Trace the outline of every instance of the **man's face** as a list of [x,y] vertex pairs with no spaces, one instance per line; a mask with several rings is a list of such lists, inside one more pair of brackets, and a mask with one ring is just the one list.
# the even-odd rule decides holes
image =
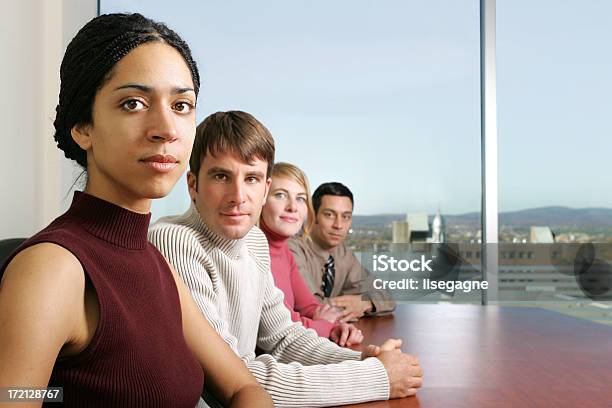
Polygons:
[[318,244],[325,249],[331,249],[339,245],[345,240],[352,223],[352,214],[353,208],[350,197],[340,196],[325,195],[321,197],[321,204],[315,218],[315,222],[311,234]]
[[203,221],[212,231],[221,236],[232,239],[239,239],[244,237],[256,223],[259,218],[270,184],[270,179],[266,179],[267,162],[255,158],[251,163],[246,163],[233,152],[223,152],[212,156],[209,152],[203,157],[197,180],[193,172],[188,172],[187,178],[190,195]]

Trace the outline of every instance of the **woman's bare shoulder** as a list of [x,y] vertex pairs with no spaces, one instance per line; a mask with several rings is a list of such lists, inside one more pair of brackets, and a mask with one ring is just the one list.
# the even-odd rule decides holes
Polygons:
[[11,261],[8,265],[3,275],[2,286],[6,280],[15,281],[23,283],[31,282],[33,280],[48,283],[55,281],[64,285],[78,285],[79,281],[84,282],[84,278],[83,269],[79,261],[74,254],[65,248],[57,244],[48,242],[43,242],[28,247],[19,252]]
[[[0,287],[0,326],[2,330],[0,337],[0,382],[29,385],[36,384],[46,384],[55,360],[61,348],[70,340],[81,321],[80,314],[84,307],[85,279],[82,267],[76,257],[66,249],[51,243],[40,243],[24,249],[13,258],[5,270]],[[11,370],[4,371],[10,366]]]
[[5,319],[9,316],[26,315],[37,320],[37,316],[45,316],[49,317],[49,313],[56,313],[56,319],[70,321],[76,315],[75,310],[82,310],[85,285],[85,278],[82,267],[78,259],[68,250],[56,244],[50,243],[39,243],[26,248],[17,254],[11,261],[4,272],[0,286],[0,313],[4,314],[0,318]]

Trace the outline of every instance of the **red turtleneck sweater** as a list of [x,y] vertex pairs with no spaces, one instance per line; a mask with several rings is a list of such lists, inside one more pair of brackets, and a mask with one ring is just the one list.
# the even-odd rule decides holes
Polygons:
[[335,324],[324,320],[313,320],[313,316],[320,303],[310,291],[299,272],[293,256],[287,245],[288,237],[284,237],[270,230],[261,219],[260,227],[265,234],[269,243],[271,262],[271,269],[275,284],[280,289],[284,292],[284,303],[291,313],[291,317],[293,321],[297,322],[301,321],[304,327],[314,329],[321,337],[328,337]]
[[[180,302],[176,285],[166,261],[156,248],[146,241],[150,216],[132,212],[88,194],[76,192],[70,209],[16,250],[0,270],[0,278],[11,259],[20,251],[29,246],[44,242],[54,243],[72,252],[82,264],[85,273],[95,289],[99,302],[99,322],[94,335],[86,349],[76,356],[56,361],[48,385],[63,388],[64,407],[179,407],[192,408],[197,404],[203,388],[203,370],[184,340]],[[49,260],[49,273],[53,273],[53,260]]]

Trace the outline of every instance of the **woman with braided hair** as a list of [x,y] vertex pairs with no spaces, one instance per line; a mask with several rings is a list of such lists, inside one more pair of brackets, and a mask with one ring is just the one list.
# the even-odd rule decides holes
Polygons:
[[136,14],[112,14],[97,17],[83,27],[68,46],[60,69],[61,87],[55,122],[55,140],[68,159],[73,159],[88,171],[84,192],[76,192],[70,209],[18,248],[0,269],[0,387],[62,387],[65,407],[195,407],[202,392],[205,372],[207,389],[224,404],[238,407],[273,406],[269,397],[239,359],[202,316],[182,281],[147,239],[151,200],[167,195],[187,166],[195,131],[195,106],[201,80],[187,44],[165,25]]

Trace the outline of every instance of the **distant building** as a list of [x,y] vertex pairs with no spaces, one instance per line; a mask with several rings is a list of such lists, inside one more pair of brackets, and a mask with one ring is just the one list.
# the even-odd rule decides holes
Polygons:
[[[580,246],[555,243],[550,244],[528,243],[513,243],[503,242],[498,244],[498,278],[499,300],[514,301],[521,300],[525,301],[554,300],[564,299],[563,296],[570,296],[578,298],[584,298],[585,294],[578,284],[574,268],[574,263]],[[482,245],[475,243],[458,243],[459,254],[463,262],[459,278],[478,277],[481,269],[481,255]]]
[[397,244],[405,244],[410,243],[410,232],[408,222],[404,221],[392,221],[392,243]]
[[410,242],[427,242],[427,239],[430,235],[430,230],[428,222],[428,217],[426,213],[418,213],[416,214],[407,214],[406,221],[408,223],[409,233]]
[[549,227],[541,226],[531,226],[530,228],[529,243],[555,243],[554,235]]
[[432,236],[429,242],[436,243],[441,243],[445,242],[445,221],[440,212],[440,209],[438,209],[432,221],[432,226],[431,228],[432,232]]
[[432,220],[431,226],[428,221],[428,215],[424,213],[415,213],[406,215],[406,221],[392,221],[392,244],[422,243],[439,243],[444,242],[445,236],[445,221],[439,209]]

